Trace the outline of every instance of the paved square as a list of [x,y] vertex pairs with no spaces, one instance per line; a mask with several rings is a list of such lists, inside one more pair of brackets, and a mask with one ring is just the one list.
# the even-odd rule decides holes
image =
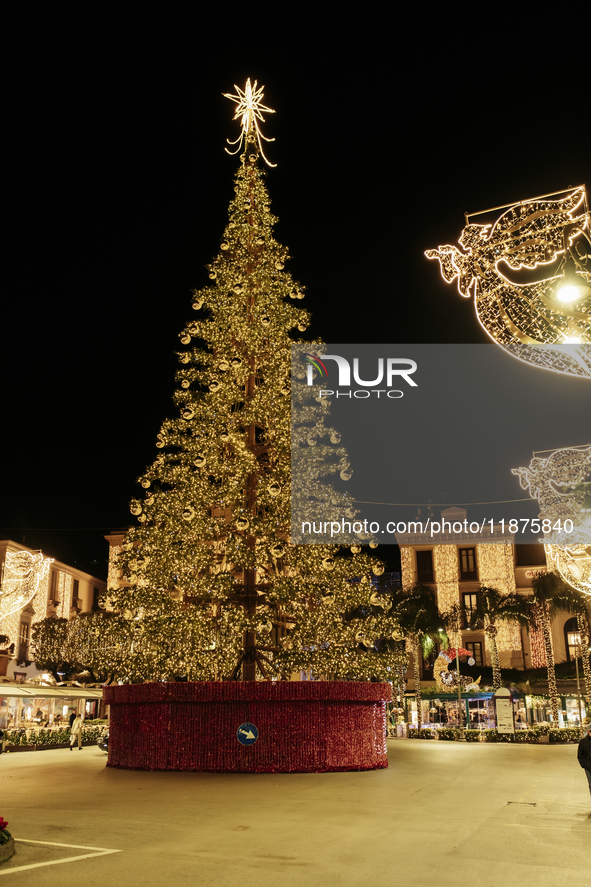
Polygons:
[[[576,746],[523,746],[390,740],[388,771],[323,774],[214,774],[125,771],[106,769],[106,755],[91,746],[75,757],[64,750],[0,756],[0,810],[15,837],[123,852],[17,872],[0,880],[1,887],[52,887],[73,879],[90,887],[108,884],[149,887],[171,884],[195,884],[222,887],[256,883],[257,887],[327,887],[331,885],[423,885],[430,882],[445,887],[468,881],[483,887],[543,887],[577,879],[586,884],[591,863],[591,800],[585,775],[576,762]],[[14,868],[31,854],[17,845]]]

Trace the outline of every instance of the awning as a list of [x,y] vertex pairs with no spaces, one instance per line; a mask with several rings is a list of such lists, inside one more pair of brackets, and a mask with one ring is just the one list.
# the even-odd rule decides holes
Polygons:
[[71,698],[102,699],[102,688],[62,687],[39,686],[37,687],[25,686],[18,683],[11,684],[2,682],[0,685],[0,697],[35,698]]

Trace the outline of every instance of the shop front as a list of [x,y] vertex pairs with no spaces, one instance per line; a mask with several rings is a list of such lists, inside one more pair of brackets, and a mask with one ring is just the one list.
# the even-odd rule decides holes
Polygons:
[[26,731],[33,740],[38,731],[68,729],[71,713],[82,715],[87,721],[99,716],[102,697],[102,687],[66,686],[61,687],[34,683],[16,683],[0,682],[0,731]]
[[[435,730],[446,727],[456,728],[460,725],[472,729],[483,730],[496,729],[496,721],[494,694],[492,693],[463,694],[460,708],[457,694],[439,694],[435,697],[431,696],[423,697],[421,704],[421,722],[419,726],[416,698],[413,694],[405,694],[405,721],[413,727],[431,728]],[[515,729],[525,729],[539,725],[552,725],[550,696],[532,696],[513,690],[512,695]],[[579,700],[576,694],[559,696],[559,727],[579,727],[586,717],[586,710],[584,696],[580,699],[581,710],[579,715]]]

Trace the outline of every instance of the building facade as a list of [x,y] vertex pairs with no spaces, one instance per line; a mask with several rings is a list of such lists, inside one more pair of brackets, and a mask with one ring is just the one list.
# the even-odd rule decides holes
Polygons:
[[[401,553],[402,586],[406,588],[421,582],[436,590],[439,612],[447,612],[456,604],[462,605],[468,615],[475,607],[478,590],[481,586],[494,587],[504,594],[515,593],[530,595],[534,578],[549,569],[543,544],[515,544],[513,536],[504,535],[496,525],[494,530],[476,534],[465,532],[460,535],[452,533],[438,536],[436,544],[429,535],[414,534],[398,537]],[[499,622],[496,641],[501,668],[525,669],[545,667],[546,662],[542,632],[522,629],[517,623]],[[552,621],[552,640],[555,662],[560,663],[575,659],[577,629],[575,616],[571,613],[562,613]],[[460,646],[470,651],[477,665],[491,666],[491,655],[483,627],[471,630],[465,622],[459,629],[458,635],[450,639],[453,646]],[[465,522],[467,514],[465,509],[453,507],[440,512],[442,519],[451,525]],[[431,662],[422,660],[422,681],[432,682]]]
[[83,613],[96,612],[99,606],[99,598],[106,588],[105,582],[74,567],[69,566],[11,540],[0,540],[0,589],[0,635],[5,637],[6,641],[0,641],[0,676],[16,680],[29,680],[41,675],[31,658],[30,646],[33,626],[37,622],[47,617],[71,619]]

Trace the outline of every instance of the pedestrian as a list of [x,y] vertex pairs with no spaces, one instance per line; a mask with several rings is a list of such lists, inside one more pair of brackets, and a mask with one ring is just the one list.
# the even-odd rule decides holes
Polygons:
[[76,712],[74,711],[73,710],[69,717],[69,721],[70,727],[71,728],[74,721],[77,716]]
[[71,726],[70,741],[70,749],[71,751],[77,737],[78,742],[78,746],[79,750],[82,750],[82,740],[83,718],[79,715],[77,715],[74,720]]
[[585,771],[588,780],[590,792],[591,792],[591,720],[584,722],[585,735],[580,741],[578,747],[578,760],[580,765]]
[[577,754],[577,756],[579,763],[587,775],[587,781],[589,784],[589,790],[591,793],[591,721],[585,721],[582,728],[585,730],[585,734],[579,743],[579,748]]

